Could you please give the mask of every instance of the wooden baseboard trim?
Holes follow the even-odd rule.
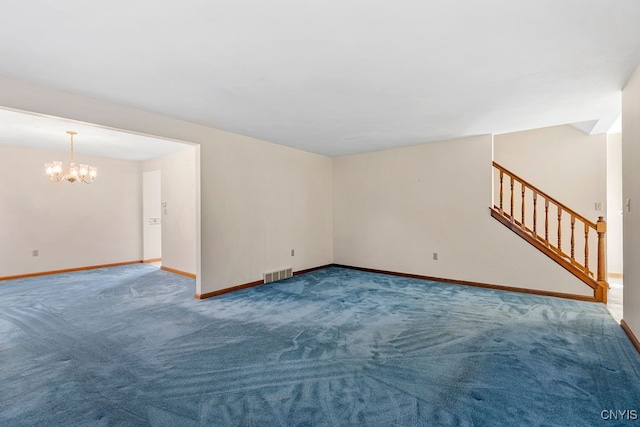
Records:
[[[164,266],[160,266],[161,270],[164,270],[169,272],[187,277],[194,279],[196,279],[196,274],[191,273],[179,270]]]
[[[195,294],[195,299],[205,299],[236,291],[256,286],[263,284],[263,279],[258,281],[250,282],[232,287],[210,292],[202,294]]]
[[[608,273],[608,277],[613,278],[619,279],[623,279],[623,273]]]
[[[328,264],[320,266],[311,268],[310,268],[298,271],[293,273],[294,277],[295,276],[303,274],[330,267],[335,265],[333,264]]]
[[[140,260],[135,260],[137,261],[132,261],[104,264],[64,269],[46,271],[31,273],[16,275],[0,277],[0,281],[6,280],[10,280],[49,275],[88,270],[120,266],[141,263],[144,261]]]
[[[491,284],[461,280],[443,278],[428,276],[375,269],[337,264],[333,264],[333,266],[369,272],[392,275],[395,276],[412,278],[453,284],[469,286],[485,288],[497,290],[537,295],[563,298],[591,302],[598,302],[594,297],[538,290]]]
[[[375,273],[433,281],[461,285],[485,288],[503,291],[554,297],[576,300],[591,302],[598,302],[595,297],[563,293],[537,290],[476,282],[461,280],[405,273],[376,269],[338,264],[329,264],[321,266],[307,269],[294,272],[294,276],[307,273],[324,268],[337,267]],[[263,280],[259,280],[215,291],[202,294],[196,294],[194,298],[201,299],[205,299],[263,284]]]
[[[197,299],[205,299],[221,295],[227,293],[249,288],[255,286],[262,285],[264,280],[259,280],[223,289],[202,294],[196,294],[195,297]],[[333,264],[328,264],[322,266],[314,267],[294,272],[293,273],[294,277],[295,276],[308,273],[314,271],[333,266]]]
[[[623,318],[620,323],[621,326],[634,346],[636,350],[640,353],[640,342],[633,332],[629,327],[627,323],[626,323]]]
[[[151,259],[143,260],[144,263],[150,263],[161,262],[162,258],[153,258]]]

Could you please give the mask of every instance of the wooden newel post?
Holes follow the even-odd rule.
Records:
[[[596,228],[598,239],[598,249],[597,282],[606,281],[606,264],[605,243],[606,223],[603,217],[601,216],[597,220]]]
[[[606,281],[606,258],[605,243],[606,223],[603,217],[601,216],[597,220],[596,228],[598,239],[598,244],[597,251],[598,249],[597,268],[597,282],[603,286],[599,291],[599,297],[603,303],[607,303],[607,293],[608,285]]]

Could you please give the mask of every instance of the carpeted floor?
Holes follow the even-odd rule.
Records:
[[[640,357],[603,305],[393,277],[338,268],[330,268],[202,301],[194,300],[194,281],[143,264],[0,282],[0,425],[193,426],[199,425],[286,426],[559,425],[615,425],[603,411],[640,411]]]

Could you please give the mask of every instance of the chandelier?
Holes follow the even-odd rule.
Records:
[[[46,173],[51,181],[59,182],[65,180],[71,183],[78,181],[81,181],[85,183],[92,183],[97,175],[97,168],[86,164],[82,164],[78,165],[74,163],[73,139],[77,132],[73,131],[66,131],[70,136],[70,164],[67,171],[63,172],[63,163],[59,161],[54,161],[50,163],[45,163],[45,167]]]

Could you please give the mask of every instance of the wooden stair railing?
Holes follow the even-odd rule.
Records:
[[[497,172],[499,184],[499,202],[490,209],[492,216],[540,250],[592,288],[595,300],[606,303],[608,286],[606,281],[605,242],[606,224],[602,216],[594,223],[495,162],[493,162],[494,174]],[[563,248],[563,238],[569,238],[569,254]],[[597,248],[595,260],[593,258],[594,254],[590,252],[590,246]],[[509,193],[507,202],[503,201],[505,190]],[[596,265],[595,274],[590,265],[595,261]],[[543,221],[538,214],[539,206],[545,206],[540,208]],[[576,248],[580,248],[581,255],[576,255]],[[576,237],[581,231],[585,232],[582,236]],[[566,227],[563,231],[563,221]],[[576,232],[576,222],[578,227]]]

